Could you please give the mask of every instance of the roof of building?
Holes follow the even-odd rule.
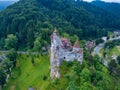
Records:
[[[79,43],[78,39],[77,39],[73,47],[77,48],[81,48],[79,47]]]
[[[113,32],[120,32],[120,30],[116,30]]]
[[[81,49],[79,49],[78,53],[82,53],[84,51]]]
[[[69,39],[67,38],[61,38],[62,43],[64,47],[64,48],[68,48],[72,47],[72,45]]]
[[[71,43],[69,39],[67,38],[61,38],[62,42]]]
[[[57,33],[59,31],[55,28],[54,32]]]

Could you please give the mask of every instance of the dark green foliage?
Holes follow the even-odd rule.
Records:
[[[17,47],[17,41],[18,41],[17,37],[12,34],[7,35],[7,38],[5,40],[5,48],[10,50],[10,49],[14,48],[15,50]]]
[[[70,81],[68,86],[66,90],[78,90],[78,87],[76,86],[74,81]]]
[[[5,42],[4,38],[1,38],[0,41],[0,49],[3,49],[5,45]]]
[[[84,60],[82,65],[80,65],[80,63],[76,61],[74,61],[72,65],[70,66],[72,67],[66,67],[69,69],[66,69],[62,70],[61,73],[63,75],[65,76],[60,79],[66,78],[65,79],[69,80],[68,86],[65,88],[68,90],[100,90],[98,89],[104,90],[108,90],[113,89],[113,83],[112,78],[115,78],[111,76],[109,76],[109,72],[107,68],[103,66],[101,62],[100,63],[100,58],[98,56],[94,56],[96,57],[88,58],[90,60]],[[70,62],[68,62],[63,62],[62,66],[60,66],[65,68],[64,64],[65,65],[67,66],[67,64],[65,64]],[[92,62],[93,63],[89,64],[91,60],[92,58]],[[65,73],[64,71],[64,70],[66,71]],[[61,67],[60,70],[62,69]],[[64,74],[62,73],[64,72],[64,73]],[[116,73],[115,75],[117,75]],[[118,71],[117,72],[118,74]]]
[[[47,76],[45,74],[43,77],[43,80],[46,80],[47,78]]]
[[[14,68],[16,65],[17,52],[13,49],[12,49],[8,51],[6,55],[9,60],[12,61]]]
[[[104,39],[103,41],[100,37],[100,39],[96,40],[96,45],[97,45],[104,42]]]
[[[71,62],[70,62],[66,63],[67,68],[68,67],[70,67],[74,64]]]
[[[113,3],[105,2],[101,0],[95,0],[97,1],[93,1],[92,4],[97,6],[98,7],[99,7],[117,16],[119,16],[120,14],[119,10],[120,12],[120,4],[118,3]]]
[[[55,26],[56,27],[57,27],[61,35],[63,32],[72,36],[76,35],[80,39],[91,39],[98,38],[102,36],[107,35],[107,31],[112,29],[118,29],[119,27],[119,18],[118,18],[107,12],[103,11],[103,10],[92,5],[90,3],[78,1],[76,2],[73,0],[24,0],[20,0],[19,2],[13,5],[8,7],[5,11],[0,12],[0,38],[6,38],[8,34],[15,34],[18,39],[18,49],[22,49],[24,50],[29,49],[31,50],[34,46],[34,40],[35,42],[36,38],[41,37],[42,41],[40,42],[42,47],[44,45],[48,45],[49,42],[50,44],[50,36]]]
[[[118,56],[117,59],[119,66],[120,64],[120,56]]]
[[[11,71],[10,70],[12,67],[13,66],[12,61],[11,61],[7,58],[5,58],[2,62],[2,66],[6,71],[7,74],[11,74]]]
[[[42,47],[41,42],[42,41],[41,37],[37,37],[35,41],[34,42],[34,48],[32,48],[36,51],[40,51]]]
[[[109,67],[110,73],[114,72],[117,65],[117,64],[115,60],[111,60],[108,65]]]
[[[31,58],[31,62],[34,66],[35,62],[33,56]]]
[[[103,55],[104,59],[107,53],[105,52],[103,52]]]
[[[115,47],[115,46],[119,46],[120,44],[120,40],[119,39],[117,40],[107,41],[109,42],[105,43],[104,49],[107,49],[105,48],[110,49],[111,49]]]
[[[53,82],[54,85],[57,85],[59,83],[59,79],[57,78],[55,78]]]
[[[0,66],[0,85],[3,86],[6,82],[6,75],[3,68]]]

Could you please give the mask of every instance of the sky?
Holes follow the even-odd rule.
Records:
[[[103,0],[101,1],[110,2],[119,2],[120,4],[120,0]],[[0,0],[1,1],[19,1],[17,0]],[[87,1],[90,2],[94,0],[82,0],[85,1]]]
[[[0,0],[1,1],[20,1],[18,0]]]
[[[111,2],[119,2],[120,4],[120,0],[102,0],[100,1]],[[94,0],[85,0],[83,1],[88,1],[89,2]]]

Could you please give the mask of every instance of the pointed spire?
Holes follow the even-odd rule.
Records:
[[[79,47],[79,43],[78,39],[77,39],[73,47],[77,48],[81,48]]]
[[[56,28],[55,28],[54,32],[57,33],[58,32]]]

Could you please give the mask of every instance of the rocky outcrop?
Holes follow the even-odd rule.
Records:
[[[80,64],[82,64],[83,58],[83,52],[82,48],[79,47],[79,44],[78,39],[75,43],[74,46],[72,46],[70,40],[65,38],[66,39],[61,39],[61,38],[58,33],[56,29],[51,36],[51,47],[50,60],[51,66],[50,77],[52,78],[56,77],[54,78],[58,78],[60,77],[59,68],[59,67],[64,59],[66,61],[71,61],[76,60],[80,62]]]

